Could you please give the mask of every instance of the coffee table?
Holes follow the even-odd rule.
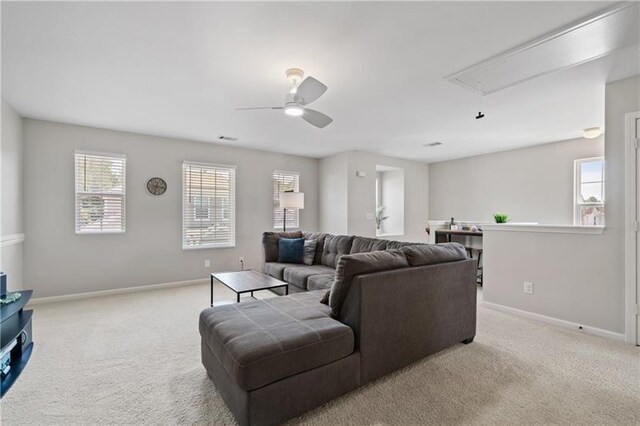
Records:
[[[243,270],[245,271],[224,272],[211,274],[211,306],[214,307],[213,298],[213,288],[214,280],[217,280],[235,292],[237,296],[237,302],[240,302],[240,295],[243,293],[251,293],[252,298],[255,291],[285,287],[285,295],[288,295],[288,283],[279,280],[254,270]]]

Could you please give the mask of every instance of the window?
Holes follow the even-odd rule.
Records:
[[[183,239],[182,243],[183,249],[202,248],[235,247],[235,166],[229,166],[184,162],[183,167]]]
[[[76,200],[75,227],[76,233],[118,233],[125,232],[125,198],[126,156],[114,154],[107,154],[89,153],[77,151],[75,155],[75,190]]]
[[[295,172],[274,171],[273,176],[273,207],[274,229],[283,229],[284,210],[279,207],[280,192],[290,191],[299,192],[299,174]],[[286,226],[287,230],[299,228],[299,209],[287,209],[287,221]]]
[[[574,196],[575,202],[574,225],[588,226],[591,225],[604,225],[605,186],[604,183],[604,157],[597,157],[595,158],[581,159],[575,161],[575,183]]]
[[[198,219],[209,220],[211,216],[211,208],[210,199],[206,197],[193,197],[194,209],[194,219]]]

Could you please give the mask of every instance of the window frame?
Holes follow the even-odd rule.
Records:
[[[73,159],[74,175],[74,227],[76,235],[97,235],[120,234],[126,233],[126,204],[127,166],[127,158],[126,154],[81,150],[75,150]],[[78,191],[77,186],[78,177],[77,170],[77,156],[89,156],[110,158],[122,160],[122,167],[123,171],[122,176],[122,194],[102,192]],[[78,206],[79,197],[87,195],[106,196],[116,196],[122,198],[121,217],[122,215],[121,229],[115,230],[116,229],[98,230],[80,230],[78,227],[78,215],[79,211]]]
[[[181,166],[182,188],[181,202],[182,210],[181,246],[183,250],[215,249],[222,248],[234,248],[236,245],[236,235],[237,231],[236,222],[236,208],[237,202],[236,198],[237,182],[237,166],[228,164],[208,163],[184,160]],[[187,211],[186,203],[187,191],[185,167],[192,166],[230,172],[232,176],[230,184],[230,203],[229,207],[230,213],[229,222],[232,229],[229,241],[222,243],[210,243],[194,245],[185,245],[186,239],[187,222],[184,217]],[[209,200],[209,218],[216,215],[215,212],[216,208],[211,205],[211,200]],[[196,209],[194,208],[192,212],[192,219],[195,219]]]
[[[604,210],[606,205],[605,184],[606,180],[605,169],[606,164],[604,156],[597,156],[595,157],[583,158],[574,160],[574,185],[573,208],[573,222],[574,226],[603,226],[606,221],[606,212],[604,219],[603,224],[599,225],[587,224],[581,223],[581,207],[587,206],[602,207]],[[582,188],[581,187],[583,183],[602,183],[602,202],[582,202],[581,200]],[[585,182],[582,181],[582,170],[581,166],[583,163],[594,162],[597,161],[602,161],[602,172],[601,181]]]
[[[294,192],[300,192],[300,173],[295,171],[273,170],[272,175],[272,191],[276,180],[276,175],[290,175],[295,176],[295,187]],[[276,192],[274,189],[273,194],[273,210],[272,225],[274,230],[280,231],[284,229],[284,221],[278,227],[276,223],[276,211],[283,211],[279,207],[279,195],[281,191],[277,191],[278,199],[275,198]],[[295,226],[287,226],[287,230],[300,230],[300,218],[299,209],[287,209],[287,214],[288,220],[291,213],[295,221]]]

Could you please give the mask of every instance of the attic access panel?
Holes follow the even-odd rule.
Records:
[[[444,78],[449,81],[484,95],[493,93],[506,88],[517,85],[538,77],[588,62],[600,58],[620,49],[640,44],[640,4],[624,2],[588,18],[578,21],[564,28],[545,35],[539,38],[453,74]]]

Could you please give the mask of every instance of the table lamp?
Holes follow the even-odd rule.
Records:
[[[280,193],[279,202],[280,200],[280,208],[282,208],[284,213],[283,220],[283,231],[286,231],[286,209],[304,209],[304,193],[298,192],[288,191]]]

